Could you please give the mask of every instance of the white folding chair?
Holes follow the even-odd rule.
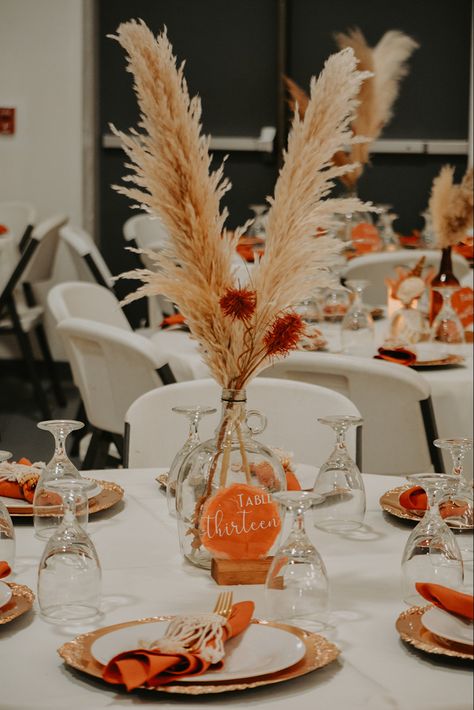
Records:
[[[51,418],[50,408],[37,370],[29,334],[34,330],[43,359],[49,375],[57,402],[61,407],[66,404],[42,322],[43,308],[36,304],[32,288],[34,284],[49,280],[51,278],[59,237],[59,230],[67,221],[67,217],[58,215],[41,222],[33,231],[18,262],[0,295],[0,335],[13,335],[16,339],[29,373],[38,405],[45,418]]]
[[[117,298],[111,290],[98,284],[80,281],[82,282],[67,282],[58,284],[52,288],[48,294],[48,306],[57,324],[66,318],[82,318],[114,326],[133,333],[132,328],[121,307]],[[158,337],[153,329],[141,328],[134,332],[147,338],[158,358],[168,353],[167,358],[174,377],[179,380],[195,379],[195,373],[187,361],[176,349],[176,344],[172,348],[163,346],[163,338],[167,338],[171,344],[174,343],[172,333],[160,332]]]
[[[109,268],[97,246],[91,236],[84,230],[76,226],[71,225],[67,225],[60,230],[60,236],[62,241],[66,246],[75,266],[80,279],[87,281],[92,280],[100,285],[113,290],[114,280]]]
[[[265,377],[278,377],[316,384],[333,389],[347,396],[357,406],[364,420],[364,430],[362,448],[363,472],[400,475],[429,471],[444,472],[440,451],[432,443],[437,437],[437,430],[431,398],[430,387],[424,378],[417,372],[401,365],[360,357],[322,353],[293,352],[285,359],[275,363],[261,374]]]
[[[153,217],[146,213],[139,213],[126,220],[123,226],[123,235],[129,246],[134,248],[145,249],[153,251],[160,251],[170,239],[166,228],[158,217]],[[154,297],[148,297],[148,318],[150,327],[157,327],[162,321],[164,316],[170,315],[175,312],[173,305],[167,298],[161,295]],[[141,266],[150,269],[156,268],[146,254],[141,254],[137,256]]]
[[[166,361],[158,355],[147,339],[126,329],[103,323],[79,318],[66,318],[57,325],[63,339],[75,382],[80,392],[88,420],[94,433],[82,467],[87,469],[104,464],[110,441],[114,442],[121,454],[125,414],[132,402],[142,394],[163,384],[175,381]]]
[[[251,382],[248,388],[248,410],[256,409],[266,415],[268,422],[265,431],[257,437],[262,443],[292,452],[296,462],[320,466],[327,458],[334,447],[334,434],[329,428],[317,422],[317,418],[331,414],[347,414],[360,416],[358,409],[347,397],[327,388],[291,381],[261,378]],[[174,456],[183,444],[187,434],[185,422],[171,411],[172,407],[197,404],[219,408],[221,388],[211,378],[180,383],[151,391],[137,399],[130,407],[125,418],[125,460],[129,467],[146,467],[169,466]],[[213,417],[205,417],[200,424],[200,436],[203,441],[213,435],[219,421],[218,414]],[[353,457],[360,459],[356,442],[360,433],[360,428],[348,433],[348,444]]]
[[[5,226],[13,236],[18,250],[22,252],[28,241],[36,221],[36,210],[31,203],[24,201],[5,201],[0,203],[0,224]]]
[[[440,259],[440,250],[399,250],[394,252],[375,253],[357,257],[349,261],[342,274],[344,280],[355,279],[365,279],[369,282],[364,294],[364,299],[368,304],[381,305],[387,303],[387,287],[384,279],[395,276],[395,267],[400,266],[406,266],[412,268],[423,255],[426,259],[424,267],[434,266],[438,271]],[[460,280],[470,271],[469,263],[461,254],[453,253],[452,260],[455,276]]]

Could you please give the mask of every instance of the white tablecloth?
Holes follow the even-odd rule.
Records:
[[[328,708],[335,710],[465,710],[472,707],[472,678],[466,665],[416,652],[401,641],[394,627],[396,618],[405,607],[400,596],[400,558],[411,527],[395,519],[385,519],[378,505],[379,495],[402,480],[391,477],[371,475],[365,477],[368,498],[367,529],[346,538],[320,532],[308,525],[308,532],[325,560],[331,585],[331,607],[336,627],[334,633],[326,634],[341,650],[341,658],[327,667],[289,682],[226,696],[178,697],[145,692],[128,694],[66,668],[55,651],[60,645],[92,627],[57,627],[44,622],[37,613],[30,613],[0,628],[0,707],[4,710],[85,710],[149,706],[199,708],[249,706],[274,710],[286,710],[294,704],[301,710]],[[211,610],[218,590],[208,572],[184,563],[179,552],[174,520],[167,515],[164,497],[154,480],[156,470],[97,471],[96,476],[121,483],[126,491],[123,507],[109,510],[93,517],[88,528],[99,554],[103,569],[103,618],[95,627],[161,614]],[[37,564],[44,544],[34,538],[31,524],[17,524],[17,559],[13,581],[26,584],[35,589]],[[234,587],[234,600],[254,599],[257,615],[265,616],[263,587]]]

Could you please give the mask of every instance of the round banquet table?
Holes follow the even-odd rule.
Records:
[[[471,437],[473,430],[473,353],[471,345],[458,346],[465,358],[464,364],[452,367],[445,367],[417,370],[430,385],[439,437]],[[202,360],[198,352],[196,342],[186,333],[179,331],[159,331],[152,338],[164,355],[169,357],[170,365],[178,381],[201,378],[210,376],[209,370]],[[328,343],[329,352],[340,352],[340,324],[323,324],[320,327]],[[388,328],[387,318],[375,322],[375,342],[379,345],[384,341]],[[471,476],[473,458],[471,452],[466,457],[466,470]],[[445,457],[446,470],[449,470],[449,458]],[[386,366],[397,366],[388,362]],[[317,351],[313,355],[317,359]]]
[[[319,532],[307,521],[307,531],[326,562],[331,588],[331,612],[335,627],[324,635],[339,647],[341,656],[329,666],[285,683],[218,696],[191,697],[143,691],[128,693],[66,667],[56,651],[61,645],[83,632],[107,625],[151,616],[212,610],[218,590],[209,573],[185,563],[180,556],[174,519],[168,515],[165,498],[155,479],[159,469],[123,470],[92,472],[95,477],[120,483],[125,489],[124,503],[92,517],[88,528],[97,549],[103,568],[103,618],[91,627],[54,626],[43,621],[36,609],[0,628],[0,707],[4,710],[74,710],[160,706],[164,708],[198,708],[237,707],[245,703],[263,709],[284,710],[297,701],[299,709],[329,708],[336,710],[467,710],[472,707],[472,679],[468,663],[425,654],[401,642],[394,623],[405,607],[400,596],[400,557],[412,525],[383,514],[378,503],[380,495],[403,479],[365,474],[368,503],[365,529],[348,537]],[[35,589],[37,566],[44,544],[34,538],[32,524],[17,523],[17,558],[13,580]],[[256,603],[256,616],[265,617],[264,591],[261,585],[233,587],[235,601],[251,599]]]

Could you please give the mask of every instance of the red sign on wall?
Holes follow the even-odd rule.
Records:
[[[0,108],[0,135],[13,135],[15,132],[15,108]]]

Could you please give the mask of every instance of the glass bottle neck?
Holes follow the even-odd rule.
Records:
[[[452,261],[452,247],[449,246],[442,249],[442,253],[439,271],[432,282],[432,286],[441,285],[459,285],[459,282],[453,272]]]
[[[222,403],[221,416],[221,423],[216,431],[221,432],[222,422],[227,421],[225,436],[235,436],[236,424],[240,425],[241,433],[245,433],[249,430],[245,423],[247,402],[246,401],[246,390],[223,389],[221,399]]]

